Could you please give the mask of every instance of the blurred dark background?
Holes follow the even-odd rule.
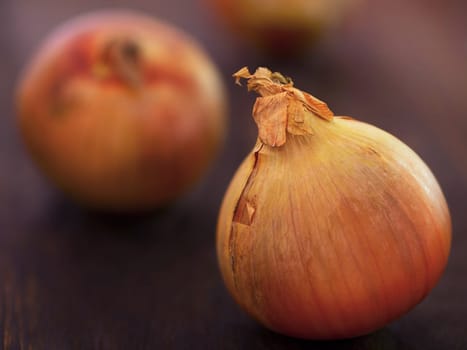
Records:
[[[261,53],[232,35],[200,1],[162,0],[111,1],[1,0],[0,8],[0,349],[247,349],[467,349],[467,212],[467,3],[463,0],[373,0],[364,5],[337,30],[326,36],[304,55],[292,60],[277,60]],[[307,342],[280,336],[263,329],[239,310],[225,290],[218,271],[215,254],[215,227],[219,205],[230,178],[255,141],[256,129],[250,116],[254,96],[233,85],[231,74],[245,64],[253,68],[263,64],[294,78],[295,85],[326,101],[337,115],[349,115],[378,126],[398,136],[423,158],[437,177],[450,205],[453,222],[453,241],[451,258],[445,274],[430,296],[406,316],[374,334],[352,340],[333,342]],[[197,38],[220,68],[228,90],[230,107],[229,135],[226,145],[208,175],[193,191],[171,206],[152,214],[139,217],[121,217],[89,213],[62,196],[38,171],[23,148],[15,123],[14,98],[15,83],[21,69],[44,37],[59,24],[77,14],[106,7],[134,8],[170,22]]]

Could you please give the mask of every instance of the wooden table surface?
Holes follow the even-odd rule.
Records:
[[[198,1],[173,0],[169,1],[51,0],[1,0],[0,6],[0,349],[391,349],[467,349],[467,6],[465,0],[372,0],[337,33],[329,36],[304,57],[288,62],[274,60],[235,40]],[[219,204],[232,174],[254,143],[257,131],[250,116],[254,96],[233,85],[230,74],[244,65],[265,65],[293,77],[297,86],[325,100],[336,113],[350,115],[378,126],[396,135],[421,155],[437,177],[450,205],[453,222],[453,241],[451,257],[445,274],[428,298],[407,315],[374,334],[350,340],[331,342],[315,342],[292,339],[269,332],[248,318],[234,303],[223,286],[215,257],[215,227]],[[78,13],[107,6],[132,7],[166,19],[196,36],[217,63],[225,79],[230,101],[230,129],[228,141],[210,173],[192,192],[170,207],[142,217],[121,217],[92,214],[81,209],[64,197],[42,177],[23,148],[16,126],[13,99],[15,82],[20,70],[41,39],[62,21]]]

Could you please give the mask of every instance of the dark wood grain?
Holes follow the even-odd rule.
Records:
[[[371,1],[337,33],[330,35],[305,56],[294,61],[274,61],[234,39],[197,1],[114,1],[2,0],[0,4],[0,293],[0,349],[341,349],[467,349],[467,121],[467,6],[464,0],[383,0]],[[396,135],[418,152],[432,169],[444,190],[451,209],[454,228],[452,254],[445,275],[427,299],[406,316],[370,336],[338,342],[313,342],[291,339],[265,330],[242,313],[227,294],[218,272],[215,254],[215,228],[219,204],[231,176],[254,142],[257,133],[250,117],[253,97],[231,83],[230,74],[244,65],[267,65],[295,78],[296,85],[325,100],[337,114],[349,115],[374,124]],[[172,206],[149,215],[134,217],[105,216],[86,212],[64,198],[40,175],[23,148],[14,120],[14,86],[21,68],[44,36],[62,21],[78,13],[107,6],[130,6],[163,18],[183,28],[199,39],[219,66],[228,87],[231,111],[229,140],[211,172],[195,190]]]

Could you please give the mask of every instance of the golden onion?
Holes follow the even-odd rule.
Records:
[[[225,195],[220,212],[217,231],[217,250],[220,267],[226,286],[243,309],[269,329],[291,336],[313,339],[347,338],[368,333],[401,316],[420,302],[436,284],[446,265],[450,249],[451,227],[449,211],[443,194],[432,172],[411,149],[392,135],[371,125],[346,117],[335,117],[325,103],[295,88],[290,80],[261,67],[253,75],[244,67],[234,75],[238,81],[242,78],[248,79],[248,89],[260,93],[252,113],[259,130],[257,143],[236,172]]]
[[[17,103],[18,124],[26,146],[38,166],[57,186],[79,203],[93,209],[114,212],[133,212],[153,210],[171,203],[192,188],[206,173],[224,141],[226,126],[226,98],[220,73],[204,49],[194,39],[170,24],[138,12],[111,9],[93,12],[71,19],[51,33],[25,67],[17,86]]]

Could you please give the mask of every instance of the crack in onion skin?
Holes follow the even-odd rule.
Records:
[[[110,211],[144,211],[165,205],[185,192],[199,180],[213,160],[223,142],[226,128],[226,99],[224,87],[218,71],[203,49],[189,36],[168,24],[137,12],[104,10],[78,17],[64,24],[47,38],[22,74],[17,90],[18,121],[25,142],[38,164],[57,185],[79,202],[94,209]]]
[[[228,289],[240,306],[266,327],[283,334],[307,339],[329,339],[355,337],[376,330],[407,312],[421,301],[436,284],[447,264],[451,240],[451,224],[449,211],[441,189],[428,167],[410,148],[389,133],[368,124],[346,117],[321,118],[304,107],[311,133],[297,136],[287,131],[286,140],[281,146],[268,145],[259,138],[255,147],[236,172],[225,195],[219,215],[217,231],[217,253],[221,272]],[[279,94],[293,87],[248,74],[249,83],[274,84]],[[294,115],[287,115],[288,120],[293,120]],[[268,119],[264,114],[258,121]]]

